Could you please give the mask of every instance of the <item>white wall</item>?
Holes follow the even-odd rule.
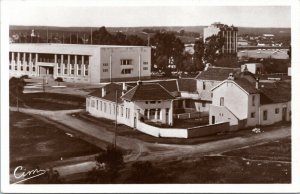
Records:
[[[248,116],[248,106],[249,102],[248,95],[237,86],[236,84],[229,80],[228,80],[213,90],[213,93],[212,104],[216,106],[220,106],[220,98],[224,96],[224,106],[228,108],[231,112],[241,120],[246,119]]]
[[[285,106],[287,109],[286,116],[286,120],[289,121],[291,120],[290,115],[289,116],[291,109],[291,103],[289,102],[285,103],[270,104],[262,105],[260,108],[260,124],[263,125],[269,125],[282,121],[282,115],[283,111],[282,111]],[[264,120],[263,116],[263,112],[266,111],[267,111],[267,120]],[[275,109],[278,108],[279,108],[279,113],[277,114],[275,113]]]
[[[101,60],[100,64],[101,70],[99,72],[101,76],[101,80],[110,80],[110,78],[114,79],[129,78],[149,77],[151,74],[151,49],[148,47],[118,47],[114,48],[101,48]],[[132,65],[121,65],[121,59],[128,59],[132,60]],[[121,74],[122,69],[132,69],[131,74]],[[103,66],[104,63],[108,63],[109,66]],[[108,72],[103,72],[103,69],[108,69]]]

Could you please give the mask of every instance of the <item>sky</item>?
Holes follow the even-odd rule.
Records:
[[[98,4],[91,5],[86,3],[79,5],[72,6],[48,4],[13,4],[8,13],[9,25],[32,25],[55,26],[97,27],[101,26],[112,27],[152,26],[195,26],[199,25],[204,26],[210,25],[211,23],[218,22],[224,23],[230,25],[245,27],[291,27],[291,10],[289,6],[199,6],[181,5],[183,6],[163,5],[147,5],[139,4],[134,6],[120,5],[110,6]]]

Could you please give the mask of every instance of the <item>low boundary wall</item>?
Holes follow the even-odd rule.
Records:
[[[211,135],[222,132],[229,131],[230,125],[229,127],[229,122],[213,124],[214,125],[207,125],[189,128],[161,128],[149,125],[138,120],[136,128],[140,131],[149,135],[157,137],[180,138],[192,138],[206,136]]]

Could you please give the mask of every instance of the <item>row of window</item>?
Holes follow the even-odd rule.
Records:
[[[161,109],[145,109],[144,116],[145,116],[149,119],[155,119],[155,112],[157,116],[156,119],[158,120],[162,119],[160,117]]]
[[[267,120],[268,118],[268,112],[269,111],[265,110],[263,112],[263,120]],[[279,108],[275,108],[275,114],[279,114],[280,110]],[[251,118],[255,118],[255,112],[252,112],[251,114]]]
[[[25,67],[27,68],[23,68],[23,66],[20,66],[20,71],[24,71],[24,70],[28,72],[30,71],[30,67],[28,66]],[[18,66],[16,64],[14,67],[15,72],[16,71],[18,70]],[[32,70],[34,73],[36,68],[34,66],[33,65]],[[12,70],[12,65],[9,65],[9,70]]]
[[[68,57],[70,57],[70,64],[75,64],[75,62],[76,56],[77,56],[77,64],[82,64],[82,59],[84,62],[84,64],[89,64],[89,56],[85,55],[70,55],[62,54],[57,54],[57,63],[63,63],[68,64]],[[37,56],[37,61],[39,62],[43,62],[54,63],[55,61],[55,54],[38,53]],[[30,61],[30,53],[20,52],[19,53],[19,60],[22,61]],[[18,53],[10,52],[9,53],[9,58],[10,62],[12,60],[17,61],[18,59]],[[35,62],[36,53],[31,53],[31,58],[32,56],[31,62]]]
[[[103,102],[99,100],[91,100],[91,107],[103,112],[106,113],[114,115],[116,114],[116,108],[115,104],[106,102]],[[117,108],[120,110],[117,110],[117,114],[119,117],[119,112],[121,117],[123,117],[124,115],[124,109],[122,105],[121,107]],[[125,117],[127,119],[131,118],[130,117],[130,110],[129,108],[125,108]]]
[[[69,69],[67,64],[61,65],[63,64],[58,64],[57,67],[57,73],[60,74],[63,72],[63,76],[64,75],[69,75],[67,74],[74,75],[75,73],[75,66],[74,64],[70,64],[70,68]],[[84,68],[84,76],[87,76],[88,74],[88,66],[90,65],[85,64],[82,66],[82,64],[77,64],[77,75],[82,75],[82,67]],[[63,68],[63,71],[62,70]]]
[[[132,65],[132,59],[121,59],[121,63],[120,61],[121,65]],[[143,61],[143,65],[148,65],[148,61]],[[104,63],[103,66],[107,66],[106,65],[108,66],[108,63]]]
[[[145,101],[146,104],[156,104],[156,103],[160,104],[162,102],[160,101]]]

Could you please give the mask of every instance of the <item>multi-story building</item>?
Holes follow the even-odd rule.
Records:
[[[209,112],[209,118],[210,124],[229,122],[231,130],[236,130],[251,127],[267,125],[271,125],[283,121],[291,121],[291,88],[290,83],[282,82],[278,82],[272,83],[268,82],[260,83],[258,81],[254,83],[245,78],[236,78],[231,74],[228,78],[213,88],[212,89],[213,96]]]
[[[27,75],[30,77],[50,77],[54,78],[61,77],[64,81],[71,82],[77,82],[94,83],[114,81],[137,80],[147,79],[150,78],[151,68],[151,51],[150,47],[142,46],[126,46],[104,45],[89,45],[67,44],[50,44],[46,43],[34,44],[26,44],[28,43],[18,44],[12,43],[9,47],[9,68],[10,76],[17,76]]]
[[[222,48],[222,53],[228,53],[233,54],[237,53],[237,40],[238,28],[233,26],[229,26],[224,24],[218,23],[213,23],[212,25],[207,27],[208,28],[204,28],[204,42],[205,42],[207,38],[212,36],[215,35],[219,36],[224,39],[224,44]]]

